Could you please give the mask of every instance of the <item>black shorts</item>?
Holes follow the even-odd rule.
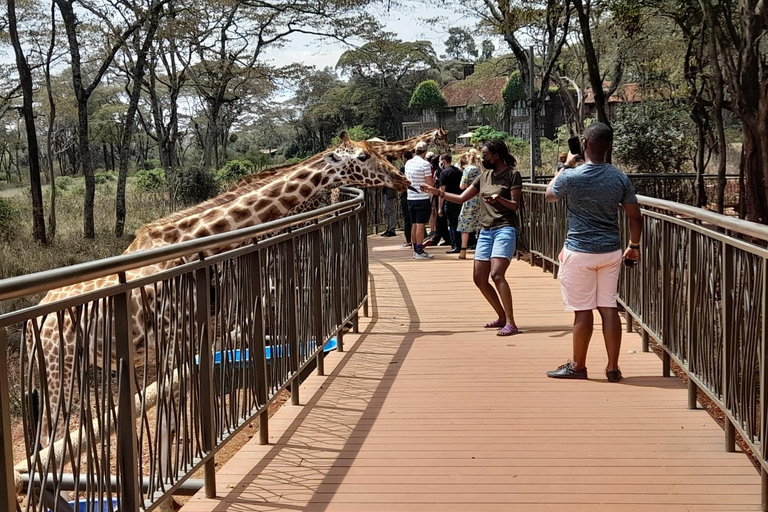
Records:
[[[408,200],[408,207],[412,224],[425,224],[429,223],[430,218],[432,211],[430,199],[423,199],[421,200]]]

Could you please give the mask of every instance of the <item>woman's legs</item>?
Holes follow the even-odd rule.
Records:
[[[506,258],[502,258],[492,257],[490,263],[490,276],[494,283],[498,292],[503,309],[505,313],[506,324],[516,327],[513,312],[513,302],[510,288],[505,276],[506,271],[510,264],[510,260]]]
[[[500,327],[503,327],[506,317],[504,308],[493,286],[489,281],[489,277],[491,273],[492,261],[485,261],[475,260],[474,265],[473,278],[476,285],[486,299],[493,308],[498,316]]]

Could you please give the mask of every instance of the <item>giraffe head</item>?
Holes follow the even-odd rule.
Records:
[[[441,148],[447,148],[449,147],[448,143],[447,132],[444,128],[441,127],[433,131],[433,136],[432,143],[437,146]]]
[[[356,142],[351,140],[346,133],[341,133],[342,144],[325,152],[322,157],[328,171],[332,171],[335,176],[335,184],[342,185],[356,185],[364,187],[370,187],[385,186],[403,192],[411,184],[396,168],[383,157],[367,142]]]

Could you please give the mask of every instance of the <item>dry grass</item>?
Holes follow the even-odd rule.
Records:
[[[14,222],[0,231],[0,279],[12,277],[90,261],[120,254],[132,241],[134,231],[144,224],[168,213],[167,203],[160,198],[139,194],[129,179],[126,196],[127,210],[126,235],[120,238],[114,235],[116,185],[113,180],[97,185],[94,210],[96,229],[96,239],[90,240],[83,238],[83,212],[84,184],[82,178],[59,178],[67,188],[57,188],[57,237],[46,246],[32,240],[32,207],[29,189],[18,189],[3,192],[2,199],[14,209]],[[40,296],[23,298],[0,303],[0,314],[36,304]],[[45,187],[43,192],[46,206],[50,201],[50,187]]]

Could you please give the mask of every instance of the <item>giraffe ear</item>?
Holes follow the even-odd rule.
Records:
[[[346,144],[350,142],[350,139],[346,131],[342,131],[340,135],[339,136],[342,141],[342,142]]]

